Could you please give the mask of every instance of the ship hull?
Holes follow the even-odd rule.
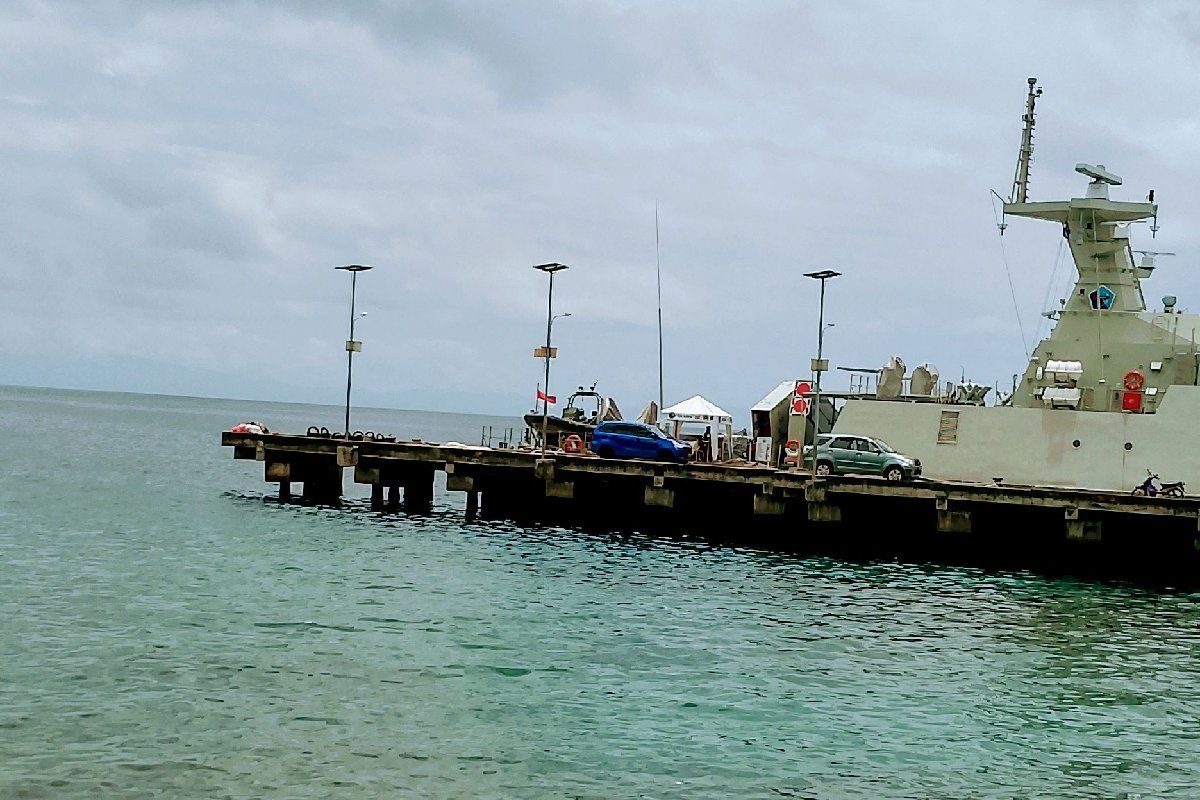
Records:
[[[1070,487],[1127,492],[1143,482],[1149,469],[1166,481],[1186,481],[1190,493],[1200,492],[1200,387],[1174,385],[1153,414],[1111,413],[1036,408],[992,407],[868,400],[847,400],[833,431],[878,437],[900,451],[921,460],[927,478],[991,483],[998,478],[1008,484]]]

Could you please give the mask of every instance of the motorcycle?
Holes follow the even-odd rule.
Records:
[[[1162,482],[1158,475],[1147,469],[1147,478],[1138,486],[1131,491],[1133,495],[1153,497],[1160,495],[1171,497],[1183,497],[1185,493],[1185,485],[1184,481],[1174,482]],[[1157,480],[1159,485],[1154,485]]]

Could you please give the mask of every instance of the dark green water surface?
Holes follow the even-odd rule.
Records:
[[[265,503],[260,463],[236,461],[218,446],[220,430],[249,417],[295,432],[314,422],[337,428],[339,409],[175,398],[3,388],[0,392],[0,797],[232,797],[947,798],[1200,796],[1200,597],[1183,592],[913,564],[857,564],[636,535],[604,535],[461,520],[461,496],[438,492],[431,517],[380,516],[361,506],[332,511]],[[508,425],[512,420],[363,410],[355,426],[438,440],[478,441],[480,424]]]

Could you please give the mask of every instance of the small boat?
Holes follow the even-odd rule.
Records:
[[[615,401],[597,392],[595,382],[588,390],[581,386],[570,396],[560,415],[551,414],[546,417],[546,434],[549,446],[560,446],[564,438],[573,434],[586,441],[599,422],[621,420],[622,415]],[[524,420],[531,433],[531,440],[540,441],[544,414],[535,410],[524,415]]]

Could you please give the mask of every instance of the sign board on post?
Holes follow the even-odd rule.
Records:
[[[351,352],[361,352],[362,348],[362,342],[358,340],[346,340],[346,351]]]
[[[825,372],[829,371],[829,359],[814,359],[816,358],[810,360],[810,369],[814,372]]]
[[[534,358],[545,359],[547,356],[547,347],[543,346],[534,349]],[[553,359],[557,357],[557,347],[549,347],[549,358]]]
[[[765,437],[757,437],[755,441],[754,460],[759,463],[770,463],[772,446],[772,439],[769,435]]]

